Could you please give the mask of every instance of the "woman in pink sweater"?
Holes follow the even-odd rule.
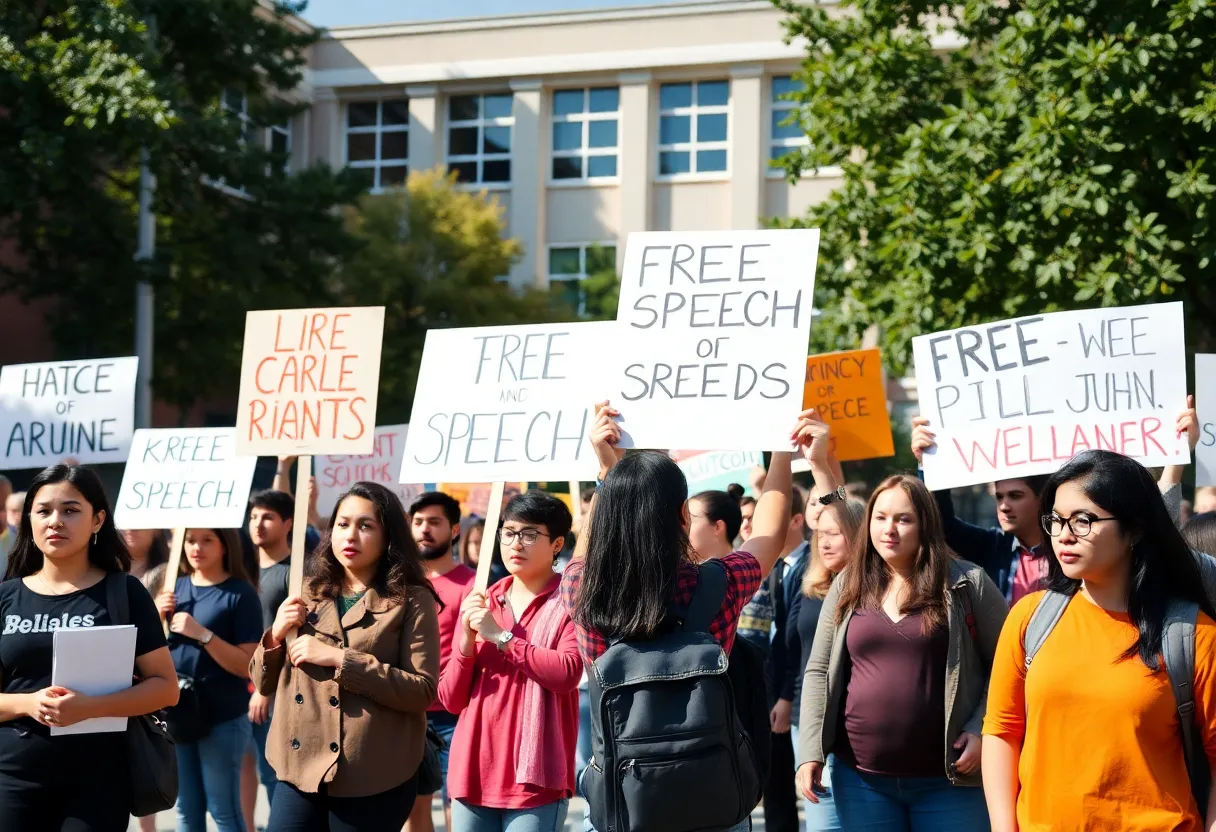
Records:
[[[448,784],[452,800],[452,832],[555,832],[564,828],[569,799],[575,791],[574,758],[578,732],[578,686],[583,669],[574,625],[558,593],[561,576],[552,569],[571,527],[571,513],[561,501],[540,491],[514,497],[504,509],[500,540],[508,577],[491,586],[487,593],[472,592],[461,606],[461,629],[439,684],[439,700],[448,711],[461,714],[451,745]]]

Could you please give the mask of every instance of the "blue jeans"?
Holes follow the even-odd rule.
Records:
[[[990,827],[983,790],[979,788],[955,786],[945,777],[895,777],[867,774],[838,761],[833,771],[833,779],[836,805],[843,827],[851,832],[986,832]]]
[[[451,802],[452,832],[560,832],[564,831],[569,802],[565,799],[531,809],[511,810],[474,806],[457,799]]]
[[[244,828],[240,795],[241,763],[251,741],[251,725],[246,714],[236,718],[213,726],[208,736],[197,742],[176,745],[179,785],[178,801],[176,808],[179,832],[207,832],[206,816],[209,812],[220,832],[247,832]]]
[[[835,766],[834,755],[828,754],[821,780],[825,792],[819,794],[818,805],[803,797],[805,824],[805,832],[841,832],[842,827],[835,803],[835,797],[832,788],[832,779]],[[791,732],[795,752],[796,770],[802,763],[799,754],[799,742],[800,734],[798,725],[791,725]]]
[[[584,687],[579,689],[579,726],[576,750],[576,782],[581,784],[582,774],[592,755],[590,701],[588,688]],[[582,789],[578,789],[579,795]]]
[[[451,805],[447,784],[450,756],[450,748],[458,720],[458,716],[445,711],[427,712],[428,725],[434,729],[444,741],[444,745],[439,754],[442,784],[441,789],[442,804],[446,807]]]
[[[267,792],[267,800],[272,803],[275,789],[278,782],[276,773],[268,761],[266,755],[266,745],[272,721],[273,711],[270,716],[263,724],[251,724],[253,753],[257,764],[260,782]]]

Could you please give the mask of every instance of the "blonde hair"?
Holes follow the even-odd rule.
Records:
[[[818,554],[817,530],[812,533],[810,541],[810,560],[802,581],[802,593],[809,598],[822,599],[826,596],[835,575],[824,564]],[[849,499],[843,502],[835,502],[825,507],[823,513],[832,512],[845,538],[846,551],[852,552],[853,543],[862,528],[865,516],[865,504],[855,499]]]

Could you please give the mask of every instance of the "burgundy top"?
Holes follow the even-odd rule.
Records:
[[[922,617],[919,613],[909,614],[896,623],[882,610],[857,610],[852,613],[846,636],[846,651],[851,665],[838,729],[836,754],[846,763],[867,773],[908,777],[944,777],[942,744],[945,733],[945,687],[949,629],[943,626],[928,635],[921,633]]]

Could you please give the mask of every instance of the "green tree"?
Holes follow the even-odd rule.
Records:
[[[1210,206],[1216,163],[1216,9],[1194,0],[964,0],[954,5],[908,0],[848,0],[832,6],[773,0],[787,15],[787,34],[809,43],[797,116],[809,136],[809,147],[783,161],[790,178],[815,167],[842,165],[845,183],[827,200],[795,223],[822,228],[816,299],[824,314],[813,326],[813,351],[856,344],[869,323],[884,325],[889,366],[898,372],[910,365],[909,340],[918,334],[992,319],[1062,309],[1171,300],[1186,300],[1191,342],[1212,347],[1216,294],[1211,268],[1216,245]]]
[[[620,285],[620,279],[616,270],[615,249],[606,249],[594,245],[587,253],[587,277],[579,282],[579,287],[582,298],[582,316],[585,320],[604,321],[616,319]]]
[[[409,420],[427,330],[438,328],[501,325],[568,320],[571,312],[543,290],[516,290],[502,280],[522,252],[519,242],[506,237],[503,210],[497,202],[456,186],[454,176],[438,170],[411,174],[403,191],[364,196],[357,207],[347,211],[348,228],[360,247],[340,268],[335,281],[335,300],[342,305],[385,305],[386,317],[377,420],[384,425]]]

